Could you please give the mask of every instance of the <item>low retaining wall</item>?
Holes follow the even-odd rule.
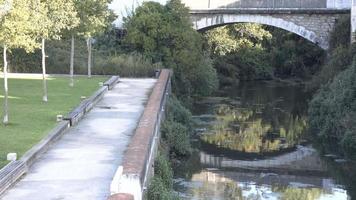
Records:
[[[167,99],[171,89],[171,71],[166,69],[161,71],[157,82],[149,98],[148,102],[142,115],[134,135],[125,153],[122,166],[119,167],[112,181],[110,190],[112,196],[108,199],[123,200],[128,199],[141,200],[144,192],[148,184],[149,180],[153,175],[153,171],[154,159],[156,155],[160,137],[160,128],[161,122],[164,118],[164,107],[165,109]]]
[[[103,84],[103,86],[93,94],[90,98],[86,99],[80,103],[80,105],[71,111],[64,119],[69,121],[71,126],[75,125],[76,124],[83,118],[86,113],[90,111],[93,107],[103,96],[107,91],[112,89],[116,84],[119,80],[119,76],[113,76]]]
[[[23,175],[27,173],[29,169],[36,160],[45,152],[49,149],[51,145],[63,136],[68,128],[80,121],[83,116],[92,109],[94,105],[98,102],[109,89],[111,90],[119,81],[119,76],[114,76],[102,85],[105,85],[98,90],[89,98],[85,100],[78,106],[72,110],[65,119],[65,121],[58,123],[56,127],[52,129],[50,133],[36,145],[24,154],[20,160],[11,162],[0,170],[0,197],[6,190],[17,182]]]

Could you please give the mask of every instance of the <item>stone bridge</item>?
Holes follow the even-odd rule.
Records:
[[[329,36],[334,27],[335,23],[340,17],[344,15],[348,16],[353,10],[351,4],[351,0],[237,0],[196,0],[198,1],[183,0],[182,2],[191,9],[190,13],[194,28],[199,31],[209,30],[215,27],[236,23],[257,23],[277,27],[294,33],[314,43],[324,49],[328,49],[329,45]],[[356,25],[356,19],[351,22]],[[356,26],[352,26],[354,32]]]

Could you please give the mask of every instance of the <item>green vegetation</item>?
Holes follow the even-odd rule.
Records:
[[[159,155],[156,157],[155,164],[155,173],[153,178],[151,181],[147,191],[147,199],[150,200],[172,200],[179,199],[173,192],[172,194],[173,188],[173,171],[168,160],[168,158],[163,155]]]
[[[172,194],[173,188],[173,171],[169,162],[169,158],[181,158],[186,157],[191,154],[190,133],[192,132],[191,119],[192,115],[181,103],[174,95],[168,100],[167,104],[166,119],[162,125],[161,130],[163,137],[162,136],[161,152],[163,152],[156,158],[155,163],[155,174],[149,186],[147,193],[147,199],[152,200],[161,200],[180,199],[176,195]]]
[[[88,75],[91,76],[91,37],[103,31],[111,24],[114,19],[114,13],[107,7],[111,0],[87,0],[83,1],[67,0],[12,0],[9,6],[11,9],[0,16],[0,44],[3,48],[3,58],[2,67],[4,75],[3,82],[4,80],[3,121],[5,125],[9,123],[9,90],[7,74],[9,70],[8,63],[8,53],[13,50],[18,51],[25,55],[30,52],[34,52],[37,49],[41,49],[41,64],[39,64],[39,51],[34,54],[36,59],[38,59],[36,67],[42,66],[43,82],[43,90],[42,101],[48,102],[48,95],[46,77],[46,40],[60,39],[65,35],[72,35],[71,52],[71,81],[70,85],[73,86],[74,36],[75,33],[87,39],[88,53]],[[8,4],[9,2],[1,1],[1,4]],[[29,72],[35,72],[30,68]],[[21,66],[30,67],[23,64]]]
[[[206,36],[207,40],[212,52],[212,57],[214,61],[214,65],[219,75],[221,85],[229,85],[234,82],[238,81],[255,80],[263,80],[276,78],[310,79],[312,75],[318,71],[324,59],[324,52],[317,46],[296,35],[277,28],[261,26],[257,24],[242,23],[238,24],[228,25],[207,31]]]
[[[352,47],[349,46],[350,38],[350,25],[349,18],[345,17],[340,20],[336,25],[335,29],[331,35],[330,46],[330,56],[318,75],[314,77],[310,84],[308,85],[310,89],[319,89],[314,96],[309,106],[309,123],[311,132],[321,144],[323,151],[330,152],[337,152],[350,158],[356,159],[356,126],[355,128],[356,98],[355,78],[356,72],[356,62],[351,63],[354,55]]]
[[[331,32],[330,41],[329,40],[330,45],[330,49],[328,50],[330,55],[326,60],[324,65],[321,68],[320,72],[318,72],[308,84],[307,87],[310,90],[316,90],[330,81],[339,73],[344,70],[351,65],[353,53],[350,47],[350,16],[345,16],[338,21],[335,26],[333,31]]]
[[[101,50],[97,50],[94,48],[92,53],[93,55],[93,60],[92,73],[96,75],[119,75],[123,77],[151,77],[154,75],[154,71],[163,67],[161,63],[152,64],[151,60],[138,53],[125,53],[115,54],[115,52]],[[69,74],[70,69],[62,66],[68,66],[70,62],[69,52],[70,46],[70,39],[64,39],[60,41],[47,41],[47,72],[50,74]],[[8,61],[13,64],[9,67],[9,71],[20,73],[41,73],[41,53],[37,50],[33,53],[28,54],[23,49],[14,49],[10,55]],[[74,74],[87,74],[87,52],[84,39],[77,39],[77,44],[75,49],[74,70]],[[101,46],[101,43],[96,44]]]
[[[356,82],[355,78],[356,74],[356,61],[354,64],[346,70],[337,75],[331,83],[323,86],[320,90],[314,97],[310,104],[309,111],[309,122],[311,130],[324,145],[329,150],[343,150],[339,153],[343,153],[350,157],[356,159],[356,126],[355,128],[356,120]]]
[[[77,78],[75,87],[69,87],[68,84],[69,79],[61,77],[52,77],[48,79],[49,97],[50,101],[45,103],[40,100],[42,95],[41,80],[39,79],[9,79],[10,90],[9,97],[9,103],[10,107],[9,111],[10,115],[10,122],[7,126],[1,125],[0,128],[0,168],[6,164],[6,154],[10,152],[16,152],[20,156],[41,140],[56,124],[56,115],[60,114],[65,115],[73,108],[80,103],[80,96],[90,96],[99,86],[98,82],[106,81],[106,77],[94,77],[91,79],[80,77]],[[4,96],[0,95],[0,103],[4,102]],[[0,87],[3,88],[2,82],[0,82]]]
[[[191,96],[208,95],[217,88],[217,78],[215,70],[212,65],[212,61],[204,50],[204,45],[202,36],[191,27],[191,23],[189,17],[189,10],[178,0],[170,0],[164,6],[158,3],[150,2],[145,2],[133,12],[133,14],[125,19],[125,25],[128,33],[123,42],[129,50],[137,51],[146,56],[154,62],[160,62],[166,67],[172,68],[174,72],[173,86],[175,94],[186,103],[191,103]]]
[[[164,123],[163,123],[161,131],[162,131],[163,140],[168,144],[169,151],[173,157],[180,157],[190,155],[191,151],[190,137],[192,132],[191,123],[192,119],[191,113],[184,107],[182,105],[178,99],[173,95],[169,100],[167,106],[167,117]]]

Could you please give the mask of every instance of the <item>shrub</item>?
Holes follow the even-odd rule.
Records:
[[[97,56],[97,59],[95,61],[94,68],[93,70],[94,74],[102,75],[106,75],[111,74],[109,75],[117,74],[124,77],[153,77],[155,69],[163,68],[160,63],[154,64],[148,59],[142,55],[135,53],[125,54],[113,56]]]
[[[167,118],[171,121],[175,121],[182,124],[183,125],[189,130],[191,130],[192,126],[192,115],[190,111],[182,105],[182,103],[175,97],[177,96],[172,96],[169,100],[167,106],[168,114]]]
[[[356,146],[356,139],[355,135],[356,131],[355,125],[356,101],[356,59],[352,66],[347,69],[336,76],[332,82],[321,88],[321,89],[313,98],[309,106],[309,124],[312,133],[328,147],[334,147],[334,149],[342,149],[342,153],[353,158],[356,154],[355,150]]]
[[[172,181],[173,177],[173,172],[169,162],[166,157],[162,156],[164,155],[159,155],[155,160],[155,176],[160,177],[162,180],[166,188],[171,189],[172,189],[173,183]]]
[[[331,80],[338,74],[342,71],[346,69],[351,63],[352,57],[351,53],[348,47],[339,46],[332,52],[328,60],[321,70],[311,81],[306,87],[310,90],[314,90],[327,83]]]
[[[187,128],[183,125],[173,121],[167,120],[163,123],[162,130],[163,138],[166,140],[170,147],[171,154],[172,153],[173,153],[178,156],[184,156],[189,155],[191,151],[190,138]]]
[[[351,26],[350,21],[350,15],[346,15],[348,16],[343,16],[341,17],[337,20],[333,30],[330,35],[330,39],[329,42],[330,46],[329,50],[332,51],[338,47],[340,46],[347,47],[349,46],[350,42],[350,35],[351,29],[350,31]]]
[[[330,38],[329,42],[330,46],[328,52],[329,50],[329,56],[326,60],[325,64],[322,67],[319,73],[315,76],[313,78],[309,84],[307,85],[307,89],[311,90],[315,90],[319,88],[330,81],[338,74],[342,71],[346,69],[351,63],[352,59],[352,55],[355,55],[351,47],[350,49],[350,16],[342,16],[336,23],[334,29],[330,34]]]
[[[147,192],[147,199],[150,200],[170,200],[172,195],[171,195],[169,190],[165,187],[165,183],[164,182],[160,177],[154,176],[149,185]]]
[[[355,159],[356,159],[356,130],[354,129],[352,130],[347,130],[341,142],[341,144],[346,154],[347,155],[352,158]]]

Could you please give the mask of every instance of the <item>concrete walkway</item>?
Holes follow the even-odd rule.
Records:
[[[105,200],[109,197],[110,182],[122,160],[123,153],[128,145],[137,123],[144,109],[144,105],[156,80],[154,79],[121,79],[121,82],[112,90],[105,94],[103,98],[94,108],[78,125],[73,127],[47,152],[32,166],[28,174],[18,183],[11,189],[4,194],[2,200]]]

